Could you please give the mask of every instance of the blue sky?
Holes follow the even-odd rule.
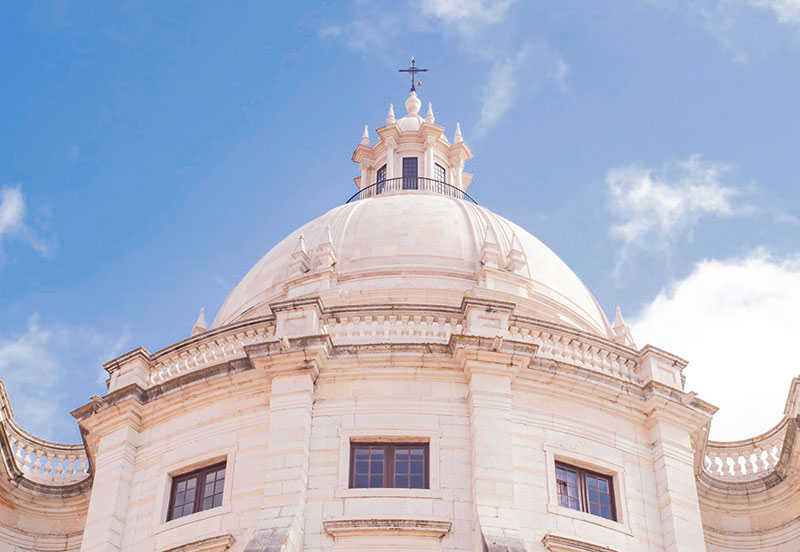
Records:
[[[412,54],[428,69],[419,92],[451,135],[458,120],[475,157],[466,167],[475,177],[469,191],[480,203],[526,227],[562,257],[591,289],[611,319],[619,304],[639,346],[651,343],[689,359],[687,387],[722,408],[711,428],[713,438],[746,438],[779,421],[791,378],[800,374],[793,348],[800,333],[800,167],[798,128],[800,120],[800,0],[759,0],[515,2],[511,0],[440,0],[375,3],[237,3],[221,9],[218,3],[47,3],[5,5],[0,17],[0,225],[0,370],[21,425],[44,437],[75,442],[78,432],[68,412],[104,390],[102,362],[139,345],[153,351],[187,336],[202,306],[211,320],[234,285],[267,250],[296,227],[344,201],[353,191],[357,167],[349,160],[364,125],[381,126],[390,101],[402,111],[408,80],[397,72]]]

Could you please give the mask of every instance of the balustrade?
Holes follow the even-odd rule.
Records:
[[[729,442],[708,441],[705,452],[703,469],[709,475],[717,479],[729,481],[742,481],[758,479],[774,469],[779,462],[788,421],[784,419],[781,423],[761,436],[751,439]]]
[[[12,420],[6,420],[2,426],[6,431],[13,455],[17,465],[25,478],[40,484],[55,486],[64,486],[79,482],[88,477],[90,465],[83,446],[79,444],[73,445],[52,442],[37,438],[24,431]]]

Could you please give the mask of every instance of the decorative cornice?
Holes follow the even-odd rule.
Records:
[[[368,519],[352,519],[324,520],[323,525],[326,531],[335,538],[350,536],[374,536],[399,535],[418,536],[434,538],[441,538],[450,532],[452,525],[451,521],[424,519],[380,519],[370,518]]]
[[[542,542],[546,549],[551,552],[617,552],[616,549],[571,538],[551,534],[547,534],[543,537]]]
[[[207,538],[177,546],[168,549],[164,549],[163,552],[224,552],[230,549],[235,542],[235,538],[230,534],[223,535]]]

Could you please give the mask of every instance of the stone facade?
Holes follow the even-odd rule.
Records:
[[[19,427],[0,383],[0,550],[111,552],[424,550],[429,551],[795,551],[800,550],[800,458],[795,442],[800,424],[800,379],[794,380],[783,420],[771,431],[754,439],[732,443],[708,442],[706,434],[716,409],[683,388],[684,360],[649,345],[637,350],[620,314],[612,326],[583,284],[550,250],[518,226],[473,203],[465,191],[472,178],[462,170],[471,154],[458,129],[452,144],[412,93],[400,120],[391,111],[375,145],[366,132],[352,159],[360,165],[357,197],[294,232],[259,261],[230,295],[210,330],[201,316],[188,338],[153,354],[141,347],[107,363],[109,392],[72,412],[85,438],[80,446],[40,441]],[[356,488],[351,477],[353,448],[370,443],[401,448],[413,443],[426,450],[426,485],[421,488]],[[171,520],[176,478],[224,461],[226,474],[219,504]],[[611,482],[612,519],[564,505],[556,472],[562,464]],[[414,177],[402,170],[408,157],[416,157]]]

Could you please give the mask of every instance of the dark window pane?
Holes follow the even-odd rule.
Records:
[[[396,475],[395,480],[395,487],[398,488],[409,488],[409,479],[407,475]]]
[[[599,506],[595,504],[591,503],[590,502],[589,509],[590,513],[595,515],[599,515]]]
[[[424,483],[423,478],[424,477],[415,475],[410,477],[410,488],[420,489],[424,487]]]
[[[368,486],[368,477],[365,475],[356,475],[354,479],[354,487],[357,488],[367,488]]]
[[[355,468],[355,472],[358,473],[367,473],[368,471],[369,462],[367,461],[356,461]]]
[[[190,514],[193,513],[193,503],[189,503],[185,505],[184,504],[182,516],[185,516]]]
[[[607,493],[609,489],[608,482],[607,480],[602,480],[602,479],[598,481],[600,491]]]
[[[587,476],[587,484],[589,489],[596,489],[597,487],[597,480],[593,477],[589,476],[588,478]]]
[[[378,488],[383,487],[383,476],[381,475],[372,475],[370,478],[370,488]]]
[[[559,497],[559,504],[560,506],[569,507],[569,498],[565,496],[561,495]]]
[[[195,477],[188,480],[187,481],[187,488],[191,489],[195,488],[197,482],[197,478]]]
[[[177,485],[176,490],[180,492],[185,490],[186,486],[186,482],[184,479],[183,481],[179,481]]]
[[[608,494],[602,493],[604,494],[600,494],[600,501],[599,501],[601,505],[606,507],[610,506],[610,497]]]
[[[374,461],[370,464],[370,473],[374,475],[375,474],[383,474],[384,468],[384,466],[382,462]]]
[[[404,462],[399,462],[395,465],[395,469],[396,473],[401,473],[405,474],[409,473],[409,463],[406,461],[402,461]]]
[[[612,517],[610,508],[601,508],[600,515],[605,518],[608,519],[613,519]]]
[[[415,474],[422,474],[424,471],[424,464],[421,462],[412,462],[410,468],[411,468],[410,473]]]
[[[213,507],[218,507],[221,505],[222,499],[222,494],[218,494],[214,496],[213,503]]]
[[[213,503],[213,497],[209,496],[211,497],[204,498],[202,505],[201,510],[206,510],[211,508]]]
[[[356,460],[368,460],[369,456],[369,449],[367,448],[356,448],[355,450],[355,454]]]

